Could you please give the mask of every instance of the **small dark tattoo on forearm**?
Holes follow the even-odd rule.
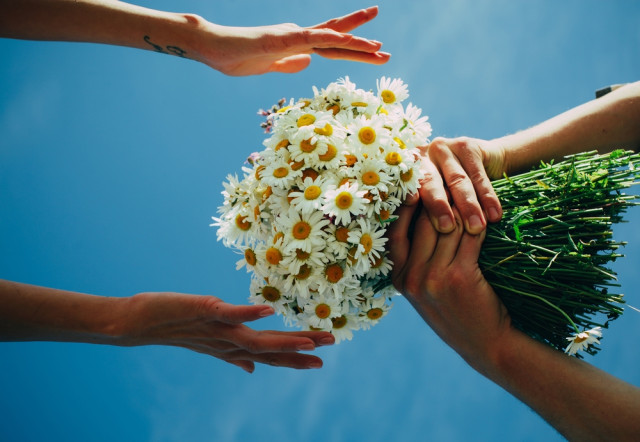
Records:
[[[148,44],[153,47],[156,52],[167,54],[172,54],[185,59],[187,52],[181,48],[176,46],[169,46],[163,47],[152,42],[151,43],[150,37],[145,35],[143,40]]]

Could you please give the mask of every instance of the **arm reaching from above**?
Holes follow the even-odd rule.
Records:
[[[602,97],[580,105],[535,126],[520,132],[491,140],[485,140],[463,137],[453,139],[437,138],[426,148],[426,155],[430,161],[426,166],[426,176],[420,193],[431,220],[439,232],[451,232],[455,227],[452,204],[458,209],[467,232],[476,234],[485,229],[486,223],[499,221],[502,215],[500,204],[491,186],[490,180],[501,178],[503,173],[512,174],[531,168],[543,160],[559,159],[570,154],[593,150],[605,152],[618,148],[636,150],[640,149],[640,82],[636,82],[621,87]]]
[[[375,18],[378,11],[377,6],[365,9],[309,27],[301,27],[292,23],[255,27],[231,27],[214,24],[194,14],[159,11],[113,0],[0,0],[0,37],[23,39],[92,42],[145,49],[191,59],[201,62],[227,75],[239,76],[278,72],[293,73],[306,68],[310,62],[310,54],[315,53],[328,58],[382,64],[388,61],[389,54],[379,51],[382,43],[348,34],[350,31]]]
[[[569,440],[592,441],[634,441],[640,433],[640,389],[608,374],[583,361],[566,355],[534,340],[513,327],[508,312],[480,271],[477,261],[484,236],[467,234],[457,213],[454,231],[446,234],[437,234],[426,212],[415,199],[399,209],[399,218],[389,228],[390,257],[394,263],[392,277],[396,288],[404,294],[429,326],[473,368],[529,406]],[[409,233],[411,224],[414,230],[410,238]]]
[[[255,331],[242,323],[274,314],[272,307],[256,305],[232,305],[214,297],[172,293],[143,293],[123,298],[90,295],[0,280],[0,341],[44,341],[77,342],[123,346],[166,345],[181,347],[213,356],[252,372],[258,363],[302,369],[322,367],[322,362],[318,357],[297,352],[313,350],[319,345],[331,345],[335,339],[328,332],[301,332]]]

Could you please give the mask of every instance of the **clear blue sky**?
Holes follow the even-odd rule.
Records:
[[[217,242],[209,223],[221,201],[221,183],[227,173],[239,170],[248,153],[260,149],[263,138],[255,111],[284,97],[310,96],[312,84],[321,87],[347,74],[362,88],[373,88],[379,76],[400,76],[410,85],[410,100],[429,114],[435,135],[491,138],[522,129],[590,99],[600,86],[640,80],[640,3],[627,1],[447,1],[400,2],[381,0],[379,17],[359,30],[359,34],[382,41],[392,60],[380,67],[315,59],[307,70],[295,75],[272,74],[259,77],[230,78],[194,62],[140,50],[84,44],[0,40],[0,263],[0,278],[102,295],[125,296],[142,291],[176,291],[216,295],[235,303],[247,302],[248,274],[235,271],[236,256]],[[253,376],[213,358],[178,349],[160,347],[132,348],[50,343],[1,343],[0,349],[0,441],[423,441],[550,441],[562,439],[532,411],[477,374],[437,338],[400,297],[392,311],[378,327],[356,334],[354,340],[317,352],[326,361],[323,370],[297,371],[259,366]],[[372,4],[363,1],[281,2],[181,0],[138,3],[150,7],[198,14],[221,25],[255,25],[288,22],[310,25]],[[640,385],[640,355],[635,342],[640,333],[640,313],[630,310],[606,331],[601,353],[587,360],[636,385]],[[616,238],[629,242],[625,258],[614,264],[629,304],[640,307],[640,210],[629,212],[629,224],[616,226]],[[254,323],[256,328],[284,328],[279,317]]]

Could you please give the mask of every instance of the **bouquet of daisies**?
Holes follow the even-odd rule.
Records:
[[[264,126],[272,135],[264,141],[265,149],[251,156],[241,181],[233,174],[224,185],[224,203],[212,225],[218,227],[217,236],[227,246],[239,250],[244,257],[237,264],[238,269],[245,267],[252,273],[250,302],[270,305],[285,318],[286,323],[306,329],[331,331],[338,341],[352,338],[353,330],[370,328],[389,311],[394,293],[386,277],[392,266],[385,253],[385,232],[395,210],[407,195],[417,191],[421,177],[419,147],[427,144],[432,129],[421,110],[409,103],[405,108],[402,103],[408,96],[407,86],[400,80],[382,77],[377,83],[377,92],[360,89],[347,78],[332,83],[325,89],[313,88],[313,97],[285,105],[283,101],[269,112],[261,111],[269,118]]]
[[[285,99],[261,115],[268,117],[262,128],[272,135],[264,141],[265,150],[252,155],[241,180],[231,174],[224,186],[224,203],[212,225],[218,227],[217,238],[243,255],[236,268],[246,267],[251,274],[251,302],[271,305],[291,326],[332,332],[338,341],[351,338],[354,330],[372,327],[389,311],[394,294],[389,275],[392,264],[385,255],[385,232],[394,212],[406,196],[417,191],[421,177],[419,146],[427,145],[432,128],[417,106],[401,104],[408,96],[407,87],[400,79],[380,78],[376,93],[359,89],[346,78],[314,92],[313,97],[285,104]],[[602,156],[594,152],[567,157],[564,161],[548,164],[522,174],[492,182],[503,207],[503,220],[489,226],[478,262],[484,275],[508,309],[515,326],[537,340],[573,355],[580,350],[596,354],[602,329],[622,313],[623,297],[610,289],[618,286],[615,273],[606,265],[621,256],[616,250],[625,243],[612,240],[612,225],[621,221],[624,210],[636,204],[634,195],[626,195],[621,191],[638,182],[640,154],[617,151]]]

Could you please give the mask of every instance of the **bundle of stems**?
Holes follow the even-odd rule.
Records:
[[[612,225],[623,221],[622,215],[628,207],[639,204],[637,195],[626,195],[621,191],[639,182],[640,171],[634,167],[634,162],[640,165],[640,154],[619,150],[606,154],[590,152],[569,156],[557,163],[542,163],[540,167],[528,172],[494,181],[493,186],[501,202],[504,214],[501,222],[489,225],[478,262],[484,275],[508,309],[514,326],[536,339],[563,351],[567,344],[567,338],[583,330],[597,326],[606,327],[623,312],[623,295],[612,293],[618,285],[615,272],[606,266],[623,255],[617,250],[626,243],[613,240]],[[590,345],[586,352],[593,355],[600,349],[597,345]]]

